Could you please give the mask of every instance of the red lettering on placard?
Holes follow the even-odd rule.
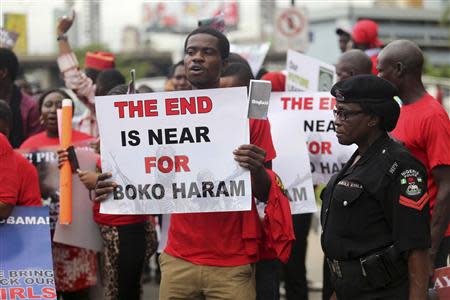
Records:
[[[166,115],[178,115],[178,98],[169,98],[165,100]]]
[[[157,101],[155,100],[145,100],[144,102],[144,106],[145,116],[148,117],[158,116],[157,107]]]
[[[118,108],[119,118],[124,118],[125,115],[124,108],[129,104],[125,101],[121,101],[119,102],[115,102],[113,106]]]
[[[283,109],[286,110],[290,108],[292,110],[312,110],[313,108],[313,97],[297,97],[299,98],[293,97],[282,97],[281,100],[283,103]],[[289,104],[290,102],[290,106],[289,108]]]
[[[168,156],[162,156],[158,158],[154,157],[155,156],[149,157],[144,158],[145,167],[145,171],[148,175],[151,173],[153,168],[157,167],[160,172],[165,173],[169,173],[175,169],[175,172],[190,172],[190,169],[188,165],[189,161],[188,156],[184,155],[175,155],[173,158]]]
[[[25,292],[24,288],[19,287],[9,288],[9,295],[10,299],[16,299],[17,296],[20,299],[26,299]]]
[[[197,109],[198,113],[209,113],[212,109],[212,101],[209,97],[205,96],[199,96],[201,97],[197,97]]]
[[[184,97],[176,98],[167,98],[165,101],[166,115],[179,115],[194,114],[198,114],[209,113],[212,109],[213,106],[211,98],[206,96],[200,96],[196,97],[191,97],[188,99]]]
[[[41,299],[41,296],[39,295],[34,295],[33,288],[31,287],[27,287],[27,291],[28,299]]]
[[[311,97],[305,97],[304,100],[304,109],[307,110],[312,110],[313,108],[313,98]]]
[[[312,154],[332,154],[331,149],[331,142],[325,141],[321,141],[319,142],[315,141],[311,141],[307,143],[308,149],[308,151]]]
[[[289,100],[290,102],[290,98],[288,97],[281,97],[281,101],[283,102],[283,110],[287,110],[288,106],[287,107]]]
[[[53,288],[47,287],[42,289],[42,297],[46,299],[52,299],[56,298],[57,294],[55,289]]]
[[[333,97],[321,97],[319,103],[320,103],[319,108],[321,110],[332,110],[335,108],[336,104],[336,99]]]
[[[157,107],[157,101],[153,99],[151,100],[125,101],[114,102],[114,107],[118,108],[119,118],[125,118],[125,116],[130,118],[141,117],[149,117],[158,116]],[[128,112],[127,110],[128,107]]]

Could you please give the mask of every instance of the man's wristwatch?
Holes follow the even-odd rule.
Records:
[[[57,37],[57,41],[61,41],[62,40],[67,41],[67,39],[68,39],[66,35],[58,35]]]

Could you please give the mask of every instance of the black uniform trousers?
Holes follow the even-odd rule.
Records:
[[[409,282],[407,277],[402,278],[385,287],[374,289],[370,284],[367,279],[361,276],[359,277],[337,278],[332,274],[332,280],[338,300],[407,300],[409,297]]]

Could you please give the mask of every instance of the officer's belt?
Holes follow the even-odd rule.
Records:
[[[332,273],[338,278],[348,278],[367,277],[375,274],[369,274],[373,268],[374,264],[383,269],[386,276],[393,280],[397,277],[400,276],[404,269],[405,265],[405,260],[396,251],[393,245],[392,245],[379,252],[358,259],[341,261],[327,258],[327,262]]]

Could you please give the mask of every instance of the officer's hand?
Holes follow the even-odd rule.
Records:
[[[239,164],[242,167],[249,169],[253,175],[264,170],[264,165],[266,153],[263,149],[251,144],[242,145],[237,149],[233,151],[234,158]]]
[[[108,198],[109,194],[113,192],[115,187],[117,187],[117,183],[110,181],[106,181],[107,179],[112,177],[112,173],[103,173],[98,176],[97,182],[95,186],[95,197],[94,201],[99,202],[106,200]]]
[[[64,34],[70,29],[73,24],[75,17],[75,12],[73,9],[71,12],[71,16],[68,17],[66,16],[61,17],[58,21],[57,28],[57,34],[60,36]]]
[[[65,149],[59,149],[58,151],[57,149],[58,161],[58,168],[60,169],[67,160],[68,162],[68,151]]]

